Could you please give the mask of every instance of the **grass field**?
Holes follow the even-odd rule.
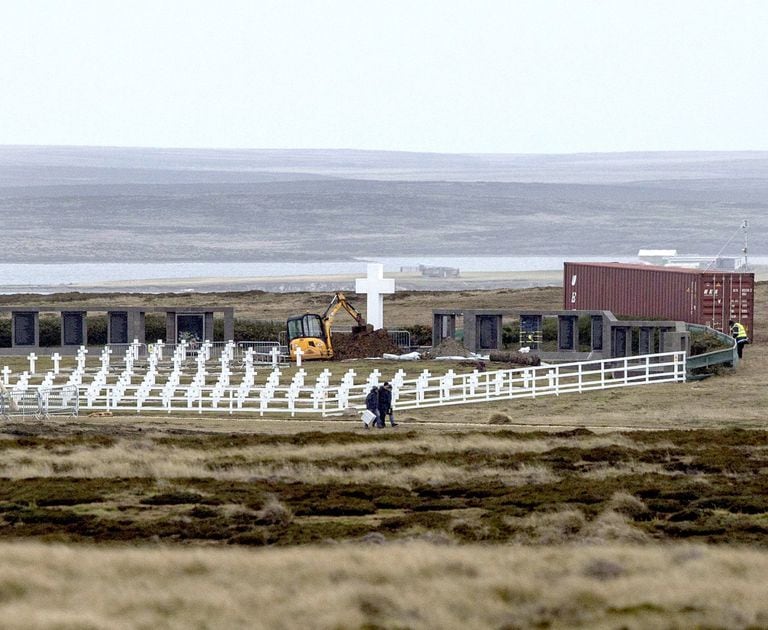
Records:
[[[768,394],[764,349],[768,285],[759,284],[756,302],[757,334],[739,369],[697,382],[402,413],[399,428],[365,432],[354,419],[300,419],[216,417],[81,417],[73,420],[5,425],[0,444],[0,605],[5,627],[83,628],[186,627],[462,628],[583,627],[768,627],[765,585],[768,575],[768,434],[764,431]],[[399,296],[386,306],[391,321],[425,323],[432,308],[472,300],[497,308],[558,308],[559,290],[540,289],[527,291]],[[276,297],[270,311],[279,319],[307,296]],[[385,377],[399,365],[377,362]]]

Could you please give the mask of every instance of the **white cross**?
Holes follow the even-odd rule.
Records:
[[[305,352],[300,348],[302,347],[297,347],[295,351],[296,361],[296,365],[297,367],[301,367],[302,363],[302,356]]]
[[[373,326],[375,331],[384,327],[383,312],[383,294],[393,294],[395,291],[395,283],[393,279],[383,279],[383,265],[379,263],[369,263],[367,266],[367,277],[362,279],[355,279],[355,293],[367,293],[367,322]]]
[[[9,367],[10,366],[5,365],[2,371],[3,378],[3,382],[5,386],[8,386],[10,381],[9,378],[12,371]]]
[[[84,369],[86,358],[86,354],[88,353],[88,349],[82,346],[78,350],[76,360],[77,358],[77,369],[82,372]]]
[[[277,367],[278,359],[280,352],[279,348],[275,345],[270,351],[271,358],[272,360],[272,365]]]
[[[30,374],[35,374],[36,361],[38,358],[34,352],[32,352],[27,357],[30,363],[30,367],[29,370]]]
[[[56,352],[52,355],[53,367],[53,372],[55,375],[59,374],[60,368],[61,355],[57,352]]]

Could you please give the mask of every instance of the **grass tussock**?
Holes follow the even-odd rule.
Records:
[[[438,539],[464,544],[473,542],[538,544],[628,542],[645,544],[656,539],[765,545],[768,538],[768,502],[760,481],[768,465],[768,440],[762,432],[725,430],[596,434],[583,429],[548,433],[489,428],[427,434],[415,432],[313,432],[273,435],[206,434],[152,435],[99,439],[93,436],[25,437],[0,441],[5,476],[0,478],[0,537],[103,542],[126,541],[204,542],[208,544],[293,545],[327,541]]]
[[[763,627],[768,619],[768,603],[763,593],[768,571],[768,553],[763,551],[686,546],[585,546],[535,547],[439,546],[421,543],[266,549],[259,551],[200,548],[99,549],[59,545],[1,544],[0,557],[5,572],[0,587],[5,614],[4,627],[11,629],[35,627],[129,627],[166,627],[249,627],[260,628],[291,627],[333,628],[342,627],[476,628],[523,627],[711,627],[726,628]]]

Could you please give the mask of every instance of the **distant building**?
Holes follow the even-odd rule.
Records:
[[[661,265],[665,264],[667,259],[677,256],[677,250],[671,249],[640,249],[638,252],[638,258],[643,262],[653,264]]]
[[[439,266],[417,265],[419,266],[400,266],[400,273],[420,273],[423,277],[442,278],[460,277],[460,269],[451,267]]]
[[[638,252],[638,257],[640,261],[647,264],[670,267],[682,267],[692,269],[713,269],[727,271],[734,271],[740,269],[743,265],[743,259],[739,257],[707,256],[691,255],[678,255],[677,250],[666,250],[640,249]]]

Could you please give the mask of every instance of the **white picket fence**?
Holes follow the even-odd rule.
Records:
[[[209,373],[201,360],[192,381],[177,368],[163,376],[166,381],[160,383],[158,373],[149,372],[141,379],[129,373],[123,374],[117,383],[109,383],[97,374],[89,385],[80,385],[80,409],[148,413],[183,411],[187,412],[272,415],[314,414],[324,416],[339,414],[350,408],[363,410],[365,396],[371,387],[379,384],[380,370],[373,370],[363,382],[354,382],[358,374],[349,369],[335,386],[330,383],[332,375],[327,368],[314,382],[308,383],[303,369],[297,371],[289,383],[281,382],[282,372],[275,367],[260,384],[255,369],[247,368],[244,373],[234,373],[223,363],[219,375]],[[394,409],[401,410],[565,394],[658,383],[684,382],[686,377],[686,357],[683,351],[622,358],[458,374],[449,369],[445,374],[433,375],[424,370],[415,378],[407,378],[402,368],[392,379]],[[207,383],[206,375],[217,376],[216,384]]]

